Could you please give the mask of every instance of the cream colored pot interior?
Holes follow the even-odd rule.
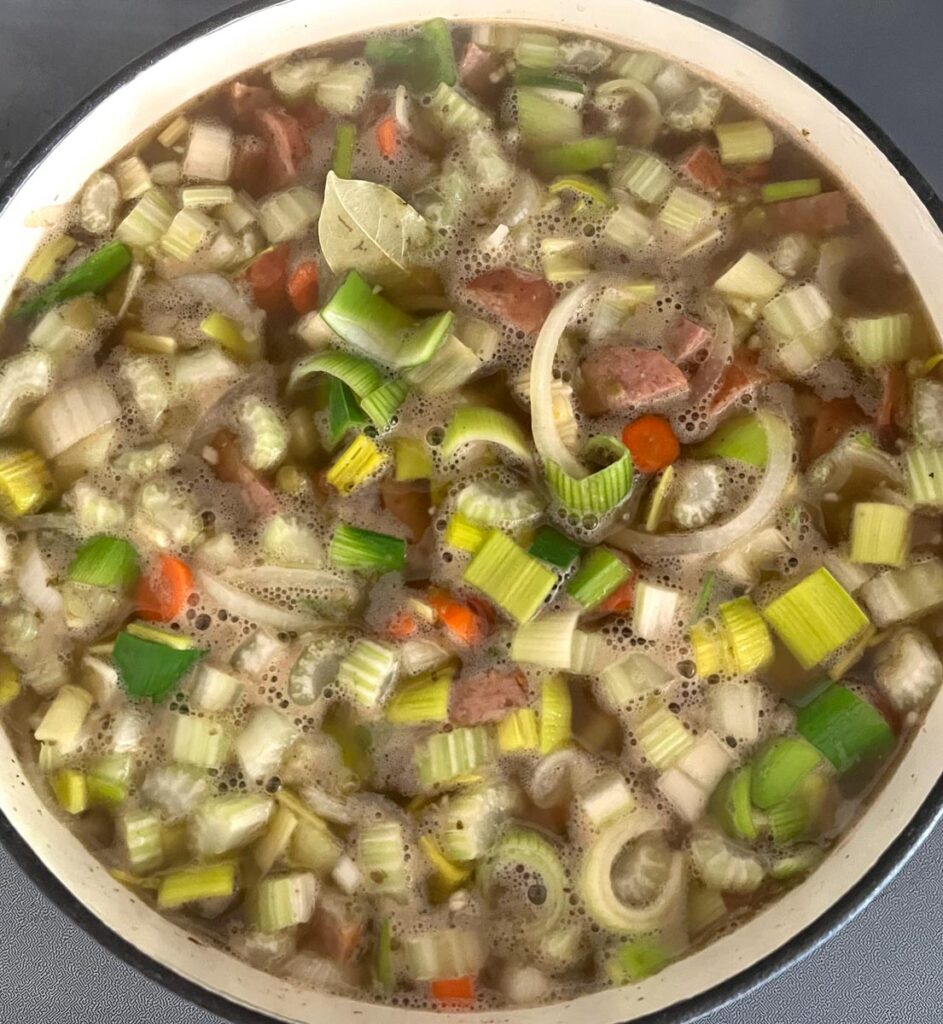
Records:
[[[291,50],[376,27],[439,16],[481,20],[512,19],[598,35],[660,51],[710,77],[751,103],[764,104],[779,123],[804,130],[808,144],[852,186],[888,235],[921,292],[939,332],[943,333],[943,236],[913,191],[878,148],[853,124],[803,81],[745,44],[680,15],[639,0],[485,0],[402,0],[394,5],[375,0],[347,0],[338,4],[290,0],[247,15],[184,45],[134,76],[83,118],[35,168],[0,216],[0,303],[6,297],[40,235],[25,223],[31,210],[68,201],[91,173],[150,125],[217,82]],[[537,1009],[465,1015],[476,1020],[572,1024],[589,1019],[600,1024],[630,1020],[701,993],[762,959],[811,923],[858,881],[908,823],[937,780],[943,723],[943,701],[938,698],[894,775],[867,813],[811,878],[734,933],[638,985],[588,995],[575,1002]],[[390,1024],[406,1016],[406,1011],[307,992],[183,939],[185,934],[118,885],[36,798],[5,735],[0,734],[0,808],[47,866],[104,923],[150,957],[193,982],[248,1007],[289,1021],[351,1023],[366,1012],[375,1024]]]

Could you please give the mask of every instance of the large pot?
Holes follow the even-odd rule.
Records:
[[[395,6],[372,0],[317,5],[308,0],[284,0],[280,3],[250,2],[190,30],[129,66],[68,115],[13,173],[0,196],[0,305],[4,301],[37,242],[38,230],[25,225],[30,211],[69,200],[92,173],[147,127],[223,79],[300,47],[377,27],[434,17],[517,20],[613,38],[615,42],[653,49],[690,65],[751,105],[769,106],[767,117],[802,135],[807,145],[850,186],[884,230],[918,288],[939,334],[943,335],[943,232],[943,205],[903,155],[865,115],[810,70],[766,42],[678,0],[513,0],[475,0],[401,0]],[[809,879],[735,931],[641,983],[542,1008],[464,1015],[474,1020],[575,1024],[579,1020],[685,1022],[755,987],[809,951],[865,905],[900,868],[942,814],[943,784],[939,779],[939,737],[943,735],[943,698],[937,698],[893,773],[868,810]],[[38,798],[7,737],[0,730],[0,838],[32,878],[97,939],[150,976],[233,1021],[355,1022],[366,1015],[377,1024],[403,1024],[409,1011],[305,991],[209,948],[152,910],[112,878]]]

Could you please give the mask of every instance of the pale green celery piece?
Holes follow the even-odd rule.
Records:
[[[166,910],[203,900],[224,898],[233,895],[236,889],[236,866],[231,860],[218,863],[178,870],[165,875],[161,878],[157,896],[158,908]]]
[[[140,198],[132,209],[118,225],[115,231],[115,237],[129,246],[144,248],[157,244],[170,227],[174,214],[174,208],[159,189],[151,189]]]
[[[676,187],[669,195],[664,205],[657,215],[656,221],[672,235],[682,240],[689,240],[704,229],[715,212],[714,204],[709,200],[683,187]]]
[[[480,590],[513,618],[524,623],[535,615],[557,583],[557,577],[538,561],[530,556],[503,533],[494,529],[466,567],[463,577],[464,581]]]
[[[183,173],[186,178],[198,180],[224,182],[229,179],[233,157],[234,139],[232,129],[221,122],[197,121],[192,124],[182,166]]]
[[[772,132],[766,124],[759,120],[747,120],[716,125],[714,130],[718,141],[721,162],[725,164],[747,164],[767,161],[772,155],[775,143]]]
[[[269,242],[276,244],[299,237],[307,232],[317,221],[322,208],[321,199],[312,191],[302,186],[296,186],[268,197],[259,203],[259,221]]]

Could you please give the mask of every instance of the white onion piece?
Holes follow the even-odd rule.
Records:
[[[623,78],[605,82],[596,87],[596,99],[603,101],[626,100],[630,97],[634,97],[640,101],[645,109],[645,115],[632,125],[634,132],[632,143],[643,148],[651,145],[657,135],[663,121],[660,103],[652,91],[635,78]]]
[[[262,565],[225,570],[217,576],[224,584],[237,586],[277,587],[284,590],[329,590],[333,593],[354,602],[360,597],[361,592],[359,587],[350,577],[331,569],[289,567],[274,565]]]
[[[34,536],[30,537],[20,545],[20,563],[17,575],[17,583],[21,594],[29,604],[47,618],[56,618],[63,613],[63,601],[60,593],[49,585],[49,570],[40,554]]]
[[[259,337],[264,316],[262,312],[253,308],[243,297],[233,283],[221,275],[209,273],[194,273],[175,278],[174,284],[184,289],[216,311],[229,317],[240,325],[250,341]]]
[[[239,616],[258,625],[268,626],[275,629],[298,631],[310,630],[320,624],[320,620],[314,615],[286,610],[254,597],[205,572],[198,572],[197,579],[201,592],[233,615]]]
[[[530,374],[531,416],[532,433],[536,448],[544,462],[552,459],[573,479],[583,479],[588,472],[572,454],[561,437],[553,413],[553,364],[559,342],[571,318],[591,291],[591,281],[585,281],[561,298],[552,309],[541,329],[533,351]]]
[[[710,315],[714,328],[714,335],[708,356],[700,366],[691,381],[691,404],[696,404],[714,391],[733,355],[734,330],[729,312],[723,303],[718,302],[710,304]]]
[[[681,555],[704,555],[722,551],[744,538],[763,522],[775,509],[792,477],[794,444],[791,430],[787,422],[777,415],[769,412],[757,413],[766,431],[768,454],[768,460],[763,480],[748,504],[735,516],[726,522],[697,531],[665,534],[654,534],[628,529],[619,530],[607,538],[607,543],[637,555],[644,560],[666,558]]]

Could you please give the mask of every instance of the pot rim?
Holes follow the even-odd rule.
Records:
[[[755,991],[810,955],[850,922],[895,879],[943,817],[943,779],[942,775],[904,828],[857,883],[802,930],[760,960],[697,995],[634,1019],[633,1024],[689,1024]],[[0,843],[39,891],[100,945],[150,979],[191,1002],[235,1024],[278,1024],[277,1018],[261,1013],[193,982],[149,956],[107,925],[58,879],[0,810]],[[943,201],[923,175],[887,133],[865,111],[826,78],[784,48],[723,15],[702,8],[687,0],[646,0],[654,4],[733,37],[793,73],[862,130],[901,175],[938,226],[943,230]],[[0,214],[46,155],[96,106],[136,77],[138,73],[190,41],[276,4],[279,0],[245,0],[193,24],[127,62],[49,127],[0,182]]]

